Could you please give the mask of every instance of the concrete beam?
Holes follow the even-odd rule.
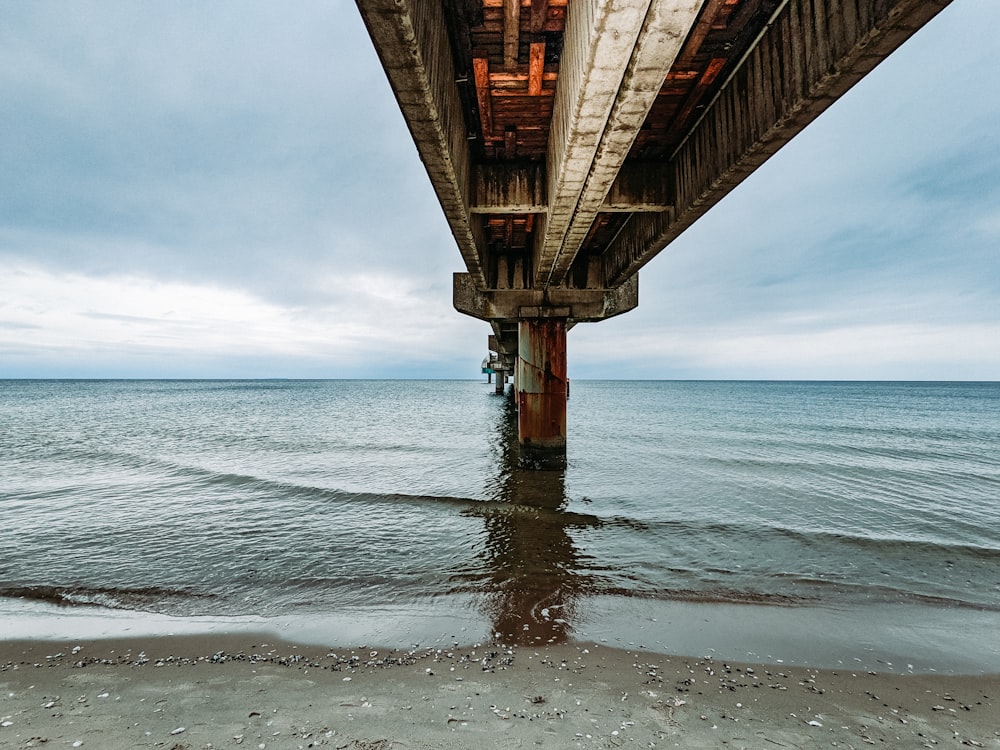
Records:
[[[545,288],[561,285],[606,196],[702,5],[702,0],[578,0],[569,7],[547,158],[549,181],[549,211],[544,233],[539,234],[536,249],[535,283]]]
[[[544,165],[536,163],[517,164],[505,163],[476,166],[473,173],[474,195],[474,202],[470,209],[473,214],[519,214],[544,212],[547,207],[546,199],[545,170]]]
[[[756,44],[676,151],[671,161],[676,198],[676,213],[635,215],[604,255],[605,277],[611,287],[630,277],[713,206],[942,9],[951,0],[788,0],[776,13]]]
[[[600,208],[600,212],[659,212],[672,210],[674,204],[673,186],[672,184],[673,172],[668,166],[658,162],[637,162],[625,164],[619,172]]]
[[[357,4],[468,270],[479,284],[486,286],[480,249],[482,240],[469,217],[470,159],[466,126],[455,82],[456,76],[441,3],[416,0],[357,0]]]
[[[638,276],[614,289],[574,289],[563,287],[551,287],[547,290],[535,289],[513,290],[481,290],[469,274],[455,273],[453,281],[453,304],[457,311],[485,321],[510,321],[526,318],[560,317],[575,322],[591,322],[603,320],[630,311],[638,305]]]
[[[495,333],[489,336],[489,350],[497,353],[500,358],[504,363],[507,371],[513,373],[517,355],[518,337],[516,321],[490,320],[491,326]]]
[[[473,170],[473,202],[469,209],[472,214],[510,214],[545,213],[548,207],[544,165],[537,163],[495,163],[475,166]],[[614,180],[604,201],[599,208],[599,212],[655,212],[671,210],[674,199],[672,186],[673,170],[659,162],[638,162],[624,164]]]

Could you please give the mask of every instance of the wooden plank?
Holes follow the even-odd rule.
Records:
[[[518,61],[520,25],[520,0],[505,0],[504,7],[504,25],[503,29],[504,43],[504,68],[509,72],[516,70]]]
[[[557,32],[561,33],[565,30],[566,14],[565,10],[560,9],[559,11],[550,11],[550,14],[542,30],[544,32]],[[503,20],[499,17],[496,19],[487,16],[484,21],[483,25],[474,31],[478,32],[495,34],[499,35],[503,33]]]
[[[683,106],[674,119],[665,140],[672,143],[684,126],[689,116],[707,89],[714,81],[726,63],[727,58],[712,58],[698,82],[691,91]]]
[[[475,83],[483,138],[487,141],[492,140],[493,126],[493,121],[490,88],[489,83],[489,62],[487,58],[474,58],[473,63]]]
[[[531,0],[530,29],[532,33],[539,33],[543,31],[547,19],[549,0]]]
[[[681,70],[675,66],[668,74],[665,80],[665,85],[677,82],[683,83],[695,79],[699,76],[700,71],[697,69]]]
[[[705,38],[711,29],[720,11],[725,4],[725,0],[708,0],[702,9],[697,20],[682,49],[675,64],[675,68],[682,69],[690,67],[692,60],[699,50]]]
[[[495,88],[504,86],[522,88],[525,83],[529,81],[529,75],[524,73],[491,72],[489,75],[490,84]],[[542,73],[541,78],[543,82],[552,82],[556,81],[558,77],[558,73],[554,72]]]
[[[509,126],[504,133],[504,139],[505,159],[510,160],[516,158],[517,152],[517,130],[516,126]]]
[[[484,10],[502,8],[506,0],[482,0],[482,3]],[[569,5],[569,0],[548,0],[547,5],[553,8],[565,9]],[[529,5],[533,0],[521,0],[522,4]]]
[[[529,74],[528,83],[528,93],[532,96],[541,96],[543,79],[545,50],[546,46],[545,42],[539,42],[530,44]]]

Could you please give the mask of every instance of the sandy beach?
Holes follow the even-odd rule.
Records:
[[[1000,675],[895,674],[738,663],[706,658],[671,657],[640,650],[623,650],[592,643],[573,643],[534,648],[486,643],[385,650],[375,645],[332,649],[282,642],[266,636],[212,635],[81,641],[0,641],[0,747],[184,748],[301,748],[636,747],[731,748],[882,747],[1000,747]]]

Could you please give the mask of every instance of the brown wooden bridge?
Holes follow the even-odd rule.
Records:
[[[467,268],[454,276],[455,309],[491,323],[490,350],[497,353],[502,370],[514,376],[524,463],[545,466],[564,464],[566,447],[566,332],[577,323],[603,320],[637,307],[639,270],[946,5],[950,0],[356,0]]]

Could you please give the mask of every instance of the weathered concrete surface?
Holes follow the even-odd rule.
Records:
[[[566,321],[561,319],[542,319],[522,319],[519,324],[519,351],[517,385],[518,417],[518,432],[522,455],[522,462],[542,469],[565,464],[566,438],[567,375],[566,358]]]
[[[454,308],[491,324],[494,334],[490,345],[504,363],[535,362],[537,339],[543,337],[550,355],[565,360],[565,332],[576,323],[599,321],[637,307],[638,271],[945,6],[951,0],[572,0],[568,3],[467,0],[356,0],[468,270],[454,276]],[[562,320],[561,337],[532,329]],[[515,379],[528,371],[518,364]]]
[[[544,165],[535,163],[525,164],[499,164],[478,166],[474,173],[474,190],[475,200],[470,210],[474,213],[497,214],[545,212],[547,205],[545,171]]]
[[[634,0],[578,0],[568,15],[560,77],[548,148],[549,208],[544,232],[539,234],[535,275],[545,287],[561,284],[628,154],[630,147],[703,4],[701,0],[656,0],[638,3]]]
[[[739,68],[674,155],[663,164],[664,178],[675,188],[675,209],[674,213],[635,215],[604,256],[606,283],[611,286],[624,282],[709,210],[947,5],[948,0],[790,0],[783,4]]]
[[[480,249],[483,243],[470,216],[469,186],[471,165],[464,118],[455,84],[455,70],[440,3],[435,1],[407,0],[363,0],[358,6],[446,217],[469,273],[485,286]]]
[[[657,212],[673,210],[675,201],[672,173],[664,169],[662,163],[646,161],[625,163],[618,173],[600,209],[601,212]]]
[[[537,289],[505,290],[479,289],[470,274],[455,273],[453,277],[453,303],[457,311],[485,321],[504,320],[517,320],[527,317],[562,317],[575,322],[595,322],[628,312],[638,306],[638,275],[616,289],[572,289],[563,287],[551,288],[546,291]]]
[[[480,290],[488,287],[484,270],[493,251],[486,240],[482,217],[497,214],[534,216],[531,286],[541,289],[561,286],[599,211],[632,214],[610,245],[601,249],[591,288],[613,288],[627,282],[639,269],[946,5],[950,0],[784,0],[758,38],[738,60],[714,59],[713,64],[726,64],[726,83],[692,126],[685,126],[681,146],[673,153],[653,161],[631,162],[628,151],[672,64],[687,65],[677,51],[712,28],[710,16],[724,6],[751,7],[751,0],[574,0],[568,8],[544,164],[473,163],[468,139],[477,137],[478,126],[463,109],[457,87],[483,59],[460,61],[468,50],[454,49],[446,31],[445,13],[473,13],[474,3],[442,0],[356,0],[470,274]],[[527,64],[515,58],[520,4],[504,4],[504,66]],[[536,4],[531,4],[531,32],[535,29]],[[492,92],[477,92],[488,106]]]

